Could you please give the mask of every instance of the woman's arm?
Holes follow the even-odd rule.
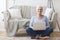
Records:
[[[33,28],[33,24],[34,18],[33,16],[30,21],[29,27],[32,28]]]
[[[45,22],[46,20],[46,26],[47,28],[50,27],[49,21],[47,17],[46,18]]]

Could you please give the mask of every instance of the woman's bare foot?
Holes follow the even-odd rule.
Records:
[[[46,40],[50,40],[47,38],[43,39]]]
[[[44,36],[46,37],[38,37],[42,40],[48,40],[49,38],[49,36]]]
[[[42,37],[45,38],[49,39],[49,36],[44,36],[46,37]]]
[[[45,36],[45,39],[43,40],[49,40],[49,36]]]

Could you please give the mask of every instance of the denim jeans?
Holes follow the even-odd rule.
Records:
[[[27,28],[26,31],[30,36],[34,36],[41,35],[42,37],[46,36],[50,36],[50,35],[53,31],[53,29],[49,28],[48,28],[45,30],[34,30],[31,28]]]

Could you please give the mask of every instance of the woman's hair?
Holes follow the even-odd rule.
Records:
[[[36,12],[37,10],[37,9],[41,7],[42,9],[43,7],[44,6],[40,6],[40,5],[36,7]]]
[[[43,10],[43,13],[41,14],[44,14],[44,6],[42,6],[38,5],[37,7],[36,5],[36,13],[39,7],[40,9],[40,6]]]

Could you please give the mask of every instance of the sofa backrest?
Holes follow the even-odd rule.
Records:
[[[36,15],[36,7],[26,6],[22,6],[22,16],[23,18],[27,18],[30,19],[31,17]]]
[[[34,6],[15,6],[10,9],[9,10],[9,11],[11,14],[12,17],[12,13],[16,13],[13,15],[19,17],[19,13],[21,14],[20,17],[21,19],[21,17],[24,18],[30,19],[31,17],[36,15],[37,14],[36,11],[36,7]],[[43,8],[43,13],[44,13],[46,8]],[[14,15],[17,13],[18,15]],[[15,9],[15,10],[14,11],[14,9]],[[17,10],[16,11],[16,9],[17,9]],[[13,10],[13,11],[12,12],[12,10]]]
[[[32,6],[22,6],[22,16],[23,18],[27,18],[30,19],[31,17],[36,15],[37,14],[36,11],[36,7]],[[43,14],[45,10],[45,9],[44,7]]]

